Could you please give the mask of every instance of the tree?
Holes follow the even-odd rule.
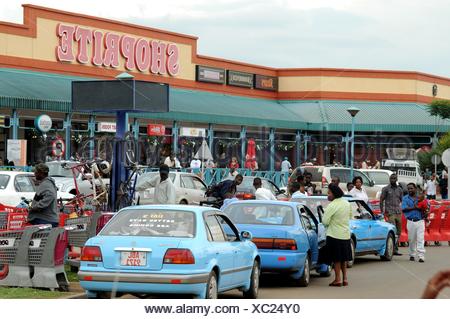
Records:
[[[427,104],[428,112],[433,116],[437,116],[444,120],[449,119],[450,119],[450,101],[446,100],[435,100],[428,105]]]

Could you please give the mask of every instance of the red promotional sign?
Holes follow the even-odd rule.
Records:
[[[161,136],[165,135],[165,126],[161,124],[148,124],[147,127],[147,134],[150,136]]]

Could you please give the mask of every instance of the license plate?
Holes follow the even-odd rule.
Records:
[[[146,266],[147,260],[147,253],[145,252],[133,251],[122,251],[121,254],[121,266],[136,266],[134,267]]]

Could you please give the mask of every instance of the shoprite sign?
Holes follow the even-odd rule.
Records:
[[[104,32],[99,30],[95,30],[75,25],[67,25],[61,23],[57,25],[56,34],[59,39],[59,43],[56,49],[56,57],[59,62],[77,62],[81,64],[90,64],[99,67],[105,67],[118,68],[122,63],[127,70],[133,71],[148,72],[154,74],[177,76],[180,70],[179,49],[177,45],[173,43],[166,43],[156,40],[149,40],[128,35],[124,35],[112,32]]]

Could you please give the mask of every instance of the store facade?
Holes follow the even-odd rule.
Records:
[[[315,158],[318,163],[346,163],[348,159],[349,135],[352,120],[345,110],[352,105],[362,109],[357,118],[356,161],[382,159],[386,147],[405,146],[416,148],[430,146],[436,135],[449,130],[450,124],[428,116],[425,105],[436,98],[450,99],[450,79],[416,72],[332,69],[277,69],[198,55],[196,37],[36,6],[24,5],[24,24],[0,23],[0,155],[4,160],[8,155],[8,140],[26,140],[26,165],[52,158],[68,158],[73,155],[108,157],[114,137],[115,118],[107,113],[73,113],[71,107],[71,81],[100,79],[114,80],[119,74],[126,72],[138,80],[170,84],[170,113],[138,113],[129,115],[130,130],[138,141],[140,163],[154,166],[171,153],[175,153],[183,165],[188,165],[202,142],[206,140],[218,165],[223,167],[235,156],[243,167],[250,139],[254,142],[259,170],[277,170],[283,158],[287,156],[294,165]],[[35,127],[35,119],[42,114],[48,114],[52,120],[50,131],[44,133]]]

